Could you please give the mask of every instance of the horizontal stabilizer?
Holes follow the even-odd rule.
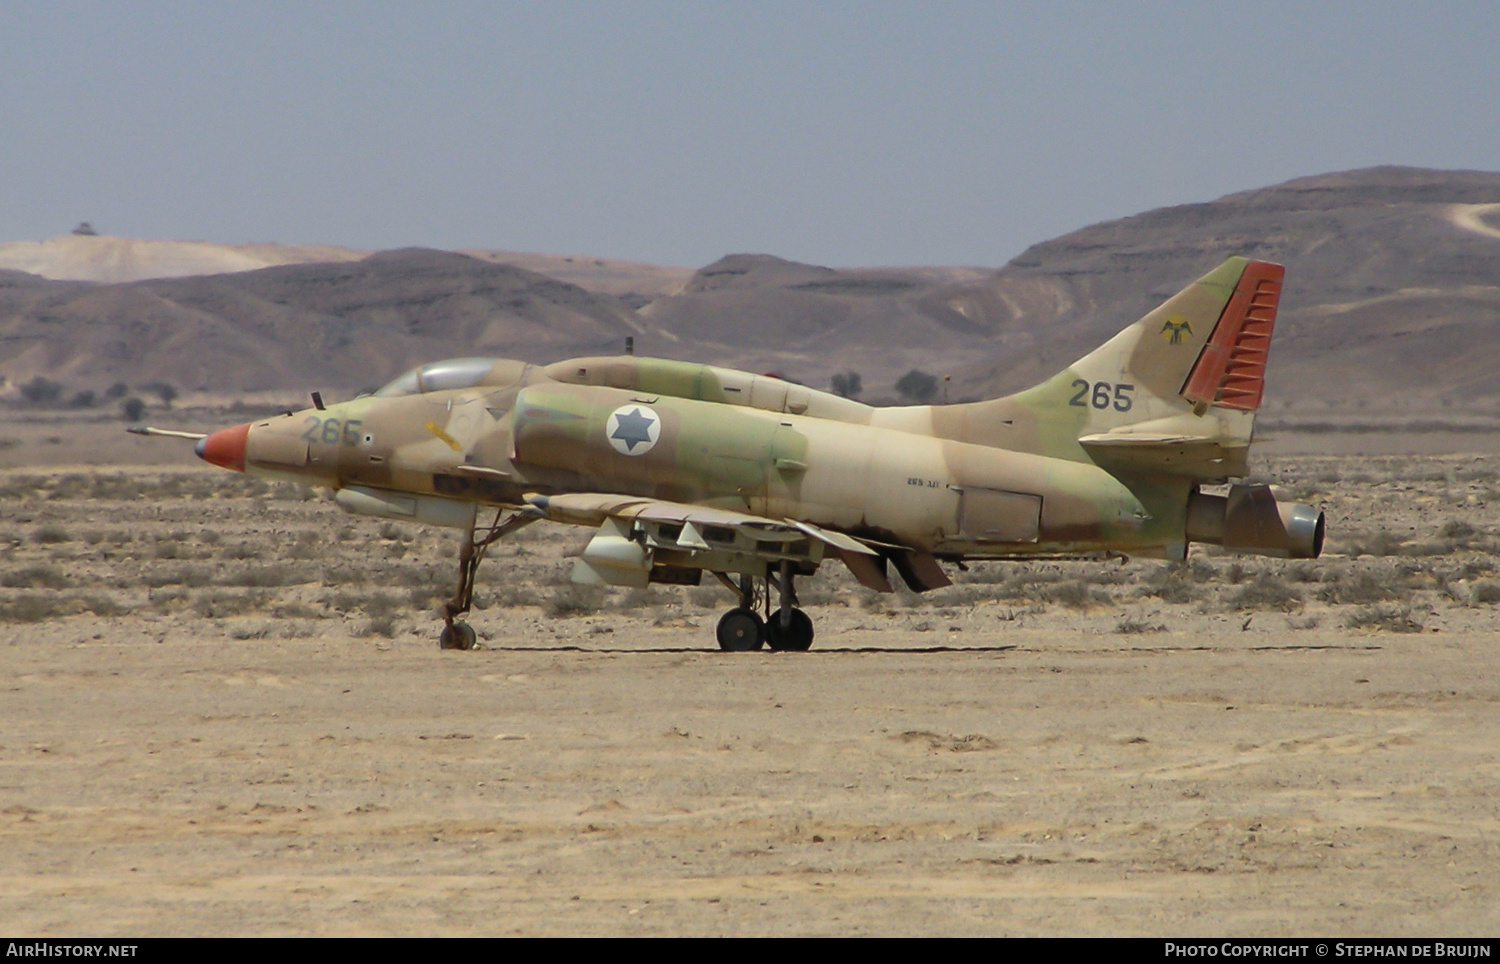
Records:
[[[1206,479],[1237,477],[1247,473],[1248,444],[1239,441],[1187,436],[1152,436],[1122,433],[1105,433],[1080,437],[1079,443],[1098,465],[1116,468],[1130,467],[1137,470],[1154,471]]]

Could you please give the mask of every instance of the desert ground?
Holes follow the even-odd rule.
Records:
[[[1496,433],[1283,434],[1260,448],[1255,472],[1328,511],[1329,550],[1315,563],[1232,557],[1196,548],[1185,565],[1146,560],[978,565],[935,594],[876,596],[828,565],[802,591],[819,633],[810,654],[720,654],[711,633],[729,595],[711,586],[606,592],[570,586],[565,574],[587,533],[535,525],[498,547],[480,573],[477,651],[440,652],[434,608],[454,579],[457,533],[348,516],[317,494],[196,465],[185,444],[123,436],[117,421],[14,415],[0,430],[0,923],[10,935],[1391,935],[1492,935],[1500,930],[1500,443]]]

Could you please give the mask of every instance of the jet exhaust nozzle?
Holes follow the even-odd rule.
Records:
[[[1325,514],[1311,505],[1277,501],[1268,485],[1232,485],[1227,497],[1195,492],[1189,498],[1185,533],[1189,541],[1219,545],[1234,552],[1295,559],[1317,558],[1322,552],[1326,529]]]

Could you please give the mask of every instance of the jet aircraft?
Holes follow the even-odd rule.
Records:
[[[814,624],[798,605],[795,581],[835,559],[871,590],[892,592],[891,569],[917,593],[951,584],[943,563],[1112,555],[1183,559],[1191,542],[1277,557],[1312,558],[1321,554],[1326,519],[1314,506],[1278,501],[1269,485],[1235,483],[1214,493],[1204,490],[1244,477],[1284,272],[1280,266],[1234,256],[1053,378],[1012,396],[965,404],[878,408],[771,377],[705,365],[632,356],[576,358],[544,366],[494,358],[459,358],[422,365],[370,395],[290,413],[197,436],[196,453],[214,466],[332,489],[334,500],[348,512],[457,528],[463,532],[456,592],[443,609],[442,647],[469,650],[477,637],[467,622],[477,567],[496,540],[539,520],[589,527],[595,532],[571,572],[574,582],[615,586],[698,585],[706,573],[733,593],[737,603],[719,620],[715,637],[724,650],[807,650],[814,640]]]

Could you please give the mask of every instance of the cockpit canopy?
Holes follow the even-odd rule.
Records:
[[[512,384],[519,381],[526,367],[525,363],[496,358],[468,357],[431,362],[408,371],[375,392],[376,397],[395,397],[492,385]]]

